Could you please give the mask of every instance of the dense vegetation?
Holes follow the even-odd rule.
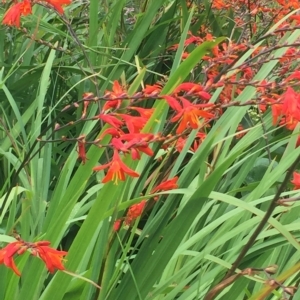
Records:
[[[83,300],[217,299],[221,300],[298,299],[300,243],[299,239],[300,140],[299,136],[300,108],[299,72],[300,5],[299,1],[207,0],[151,0],[135,1],[115,0],[91,1],[51,0],[36,1],[25,0],[1,4],[2,26],[0,33],[0,125],[1,131],[0,154],[0,299]]]

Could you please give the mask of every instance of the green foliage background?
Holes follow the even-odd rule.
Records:
[[[241,139],[235,140],[235,131],[250,107],[230,107],[216,122],[195,154],[191,155],[189,148],[196,134],[194,130],[180,155],[171,151],[163,157],[160,168],[164,170],[169,167],[169,178],[179,175],[179,189],[171,191],[142,218],[143,230],[139,231],[138,220],[131,229],[122,228],[118,234],[112,232],[112,221],[123,215],[128,206],[145,199],[139,195],[144,189],[148,176],[156,164],[153,158],[144,157],[138,162],[127,161],[130,167],[141,173],[141,178],[127,180],[116,186],[111,183],[103,185],[91,168],[106,161],[105,150],[92,146],[88,149],[86,165],[79,164],[75,144],[60,141],[48,143],[39,140],[60,139],[63,134],[73,139],[83,134],[91,141],[103,130],[97,121],[79,122],[53,133],[54,123],[65,125],[80,118],[81,111],[73,107],[62,113],[64,107],[81,99],[83,92],[103,92],[111,87],[113,79],[128,84],[129,93],[136,93],[142,83],[152,84],[158,81],[164,82],[163,94],[170,93],[180,82],[204,80],[198,64],[201,58],[216,45],[232,34],[232,23],[222,27],[223,18],[209,9],[210,3],[206,1],[201,2],[207,9],[190,8],[185,1],[150,0],[130,2],[123,0],[100,1],[90,0],[90,3],[75,1],[65,9],[70,24],[66,25],[58,16],[42,7],[37,7],[32,16],[22,19],[27,33],[15,29],[2,27],[0,34],[0,129],[0,197],[0,241],[6,243],[13,240],[9,235],[15,228],[23,239],[28,241],[49,240],[53,246],[69,250],[65,268],[100,284],[100,291],[88,282],[61,272],[49,275],[40,261],[26,255],[16,258],[23,277],[19,278],[10,270],[0,265],[0,299],[7,300],[17,299],[46,300],[96,299],[100,300],[201,299],[222,279],[261,220],[285,173],[300,154],[300,149],[296,147],[297,133],[285,134],[273,127],[270,110],[263,115],[263,123],[267,132],[269,144],[262,137],[264,132],[260,121],[253,125]],[[285,285],[295,285],[299,274],[292,268],[299,262],[299,201],[291,207],[277,207],[269,221],[244,259],[240,268],[262,268],[274,264],[278,265],[278,274],[287,274]],[[244,276],[223,290],[215,299],[256,299],[264,287],[265,275],[261,273],[255,276]],[[194,31],[202,24],[210,24],[213,34],[220,38],[197,46],[183,63],[181,57],[189,30]],[[155,113],[145,128],[145,132],[159,133],[164,127],[168,116],[168,105],[160,100],[150,100],[144,105],[157,108]],[[274,76],[278,61],[287,49],[280,48],[268,54],[274,58],[261,66],[253,80],[261,80]],[[256,89],[248,85],[234,101],[245,102],[255,97]],[[293,43],[300,37],[300,30],[295,30],[284,35],[279,43]],[[237,59],[236,66],[241,65],[265,40],[261,40]],[[282,291],[269,291],[268,299],[280,299]],[[176,54],[170,53],[167,48],[176,43],[180,43]],[[283,196],[299,196],[289,186]],[[217,100],[222,88],[214,92],[211,102]],[[271,34],[281,24],[277,23],[267,31]],[[156,174],[148,186],[152,187],[156,179],[162,179]],[[90,116],[96,115],[96,104],[89,112]],[[70,28],[77,34],[79,45],[70,32]],[[268,147],[272,154],[272,162],[268,158]],[[209,160],[212,168],[206,167]]]

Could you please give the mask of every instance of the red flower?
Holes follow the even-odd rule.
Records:
[[[173,178],[165,181],[160,184],[154,188],[151,192],[152,193],[154,193],[158,191],[165,191],[174,189],[178,188],[178,183],[177,185],[178,177],[179,176],[177,176]]]
[[[148,120],[149,119],[141,116],[132,116],[124,114],[118,114],[124,121],[130,133],[139,133],[146,123],[147,123]]]
[[[271,107],[273,119],[273,125],[276,125],[279,117],[281,117],[283,113],[282,110],[282,104],[273,104]]]
[[[299,26],[300,22],[300,16],[298,15],[292,15],[294,16],[290,16],[289,18],[296,21],[296,25]]]
[[[123,125],[123,122],[114,116],[107,114],[102,114],[102,113],[94,117],[94,119],[100,119],[106,123],[107,123],[113,127],[118,128]]]
[[[294,71],[291,75],[286,78],[286,81],[296,80],[300,80],[300,71],[296,70],[297,71]],[[300,15],[298,15],[296,16],[300,18]]]
[[[288,88],[284,96],[282,108],[283,113],[287,116],[285,117],[290,117],[292,122],[294,118],[295,119],[298,121],[300,121],[300,95],[295,92],[292,88],[288,87]]]
[[[300,173],[294,172],[293,173],[293,180],[291,182],[294,186],[294,190],[300,189]]]
[[[19,2],[11,6],[5,14],[1,23],[10,26],[15,26],[19,28],[20,26],[20,18],[22,15],[24,16],[28,15],[32,13],[31,4],[29,0],[25,0],[21,2]]]
[[[110,145],[112,146],[112,148],[118,151],[122,151],[123,153],[127,153],[129,151],[125,144],[124,144],[120,138],[112,138]]]
[[[206,137],[206,134],[203,132],[199,131],[196,135],[196,139],[194,141],[193,145],[190,149],[191,151],[196,152],[196,151],[199,147],[200,145]]]
[[[115,232],[119,231],[121,224],[122,220],[120,219],[118,219],[114,222],[113,227],[113,231]]]
[[[154,154],[153,150],[149,147],[147,142],[134,139],[129,142],[128,141],[125,145],[122,141],[122,137],[120,138],[113,138],[110,144],[112,147],[118,151],[123,151],[121,152],[126,153],[131,152],[131,155],[133,160],[140,159],[140,156],[139,151],[140,151],[148,155],[148,156],[152,156]]]
[[[181,59],[183,60],[189,57],[190,54],[187,52],[183,52],[182,55]]]
[[[189,106],[191,107],[188,107],[183,111],[179,113],[174,117],[170,120],[173,122],[176,122],[181,119],[180,123],[176,131],[177,135],[181,133],[190,126],[193,129],[197,129],[200,125],[199,117],[204,117],[202,118],[210,119],[214,117],[214,115],[210,113],[206,112],[195,107]]]
[[[104,183],[108,182],[109,181],[114,181],[115,184],[118,184],[118,180],[124,181],[125,179],[125,174],[127,174],[132,177],[139,177],[139,174],[134,171],[125,165],[121,159],[117,150],[114,150],[114,154],[111,162],[107,164],[99,166],[93,168],[94,171],[99,171],[109,167],[109,169],[106,175],[102,181]]]
[[[182,110],[182,107],[176,98],[173,97],[168,95],[164,95],[163,97],[167,102],[170,107],[174,110],[178,112]]]
[[[144,153],[149,156],[153,156],[154,153],[152,149],[145,143],[145,145],[143,145],[131,147],[131,156],[133,160],[138,160],[140,159],[140,155],[139,151]]]
[[[159,94],[161,90],[161,86],[157,84],[153,84],[155,85],[146,85],[146,86],[143,90],[144,95],[147,96],[154,96]]]
[[[131,153],[131,156],[133,160],[138,160],[140,159],[140,155],[139,151],[144,153],[149,156],[153,156],[154,153],[152,149],[148,146],[147,142],[140,143],[142,142],[137,143],[140,145],[136,145],[135,141],[133,141],[126,144],[126,146],[130,149]]]
[[[123,140],[128,141],[136,140],[136,142],[148,142],[152,141],[155,137],[153,134],[149,133],[129,133],[125,134],[122,134],[120,138]]]
[[[0,250],[0,264],[4,263],[3,264],[10,268],[19,276],[21,275],[20,271],[19,271],[14,262],[13,257],[15,254],[22,255],[26,250],[30,250],[32,255],[40,257],[46,264],[46,266],[51,273],[56,269],[64,270],[65,269],[62,263],[63,256],[64,256],[68,253],[64,251],[59,251],[50,247],[49,248],[50,242],[48,241],[41,241],[34,243],[27,242],[20,240],[8,244],[5,248]]]
[[[83,101],[83,109],[81,118],[85,118],[87,114],[87,109],[90,103],[90,101]]]
[[[123,98],[127,97],[127,95],[126,91],[124,91],[122,87],[119,83],[118,81],[114,81],[113,84],[112,88],[112,92],[107,90],[104,96],[104,97],[110,99],[119,98],[115,100],[111,100],[106,102],[103,107],[103,111],[107,110],[111,108],[115,108],[116,109],[120,108],[123,99],[120,99],[121,98]]]
[[[149,119],[153,113],[155,109],[153,108],[147,109],[139,107],[130,106],[129,108],[128,106],[129,109],[134,110],[138,112],[139,112],[140,116],[144,118]]]
[[[211,119],[215,116],[211,113],[203,110],[203,108],[215,105],[211,103],[205,104],[194,104],[190,102],[186,99],[182,97],[179,97],[182,104],[181,106],[178,101],[174,98],[169,96],[163,96],[171,107],[178,112],[171,120],[171,122],[176,122],[180,119],[180,123],[176,131],[177,134],[180,134],[189,127],[196,129],[200,126],[199,116],[205,119]]]
[[[131,155],[133,160],[140,159],[140,156],[139,151],[144,153],[148,155],[148,156],[152,156],[154,154],[153,150],[149,147],[148,143],[155,138],[153,134],[141,133],[131,133],[127,134],[124,134],[119,138],[128,142],[123,146],[125,146],[127,150],[125,152],[131,151]]]
[[[53,6],[53,7],[58,13],[63,14],[64,12],[63,7],[62,9],[62,5],[67,5],[71,4],[71,0],[44,0],[42,1],[46,2],[52,6]]]
[[[215,0],[212,4],[214,9],[215,8],[219,10],[222,9],[226,8],[225,9],[230,7],[230,5],[225,3],[223,2],[225,1],[220,0]]]
[[[7,246],[0,250],[0,264],[3,264],[8,267],[12,269],[16,274],[16,275],[20,276],[21,274],[16,265],[13,259],[13,256],[19,251],[23,253],[26,249],[26,247],[24,251],[21,249],[24,247],[24,243],[21,241],[17,241],[9,244]]]
[[[119,129],[117,129],[113,127],[112,128],[108,128],[103,131],[99,137],[100,141],[101,140],[108,134],[112,136],[112,137],[119,138],[122,133],[123,135],[123,132]]]
[[[129,209],[125,218],[124,222],[126,225],[130,225],[133,221],[141,215],[144,209],[146,202],[146,200],[142,200],[140,203],[132,205]]]
[[[203,92],[203,88],[201,85],[190,82],[186,82],[181,84],[174,90],[175,95],[176,94],[182,91],[186,92],[188,94],[195,94],[202,98],[203,100],[207,100],[207,101],[211,98],[210,94],[204,91]]]
[[[80,140],[78,140],[78,146],[77,150],[78,154],[78,158],[81,160],[83,165],[86,163],[87,159],[86,155],[85,144],[86,144],[84,139]]]
[[[196,152],[200,145],[206,137],[206,134],[203,132],[199,131],[196,135],[196,137],[193,143],[189,149],[190,151],[195,152]],[[180,136],[177,140],[175,146],[177,151],[180,152],[182,151],[187,141],[187,138],[184,136]]]
[[[36,256],[43,260],[45,262],[46,266],[50,273],[52,273],[57,269],[61,270],[65,270],[65,268],[63,264],[62,265],[63,257],[69,252],[64,251],[60,251],[52,248],[47,245],[49,242],[45,241],[44,245],[43,242],[38,242],[34,244],[34,248],[32,250],[32,255]]]
[[[285,127],[289,130],[294,130],[299,122],[299,121],[291,117],[287,117],[282,119],[279,125],[285,125]]]

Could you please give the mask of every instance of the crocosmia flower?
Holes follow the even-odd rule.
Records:
[[[52,273],[56,270],[55,269],[61,270],[65,270],[65,268],[63,264],[62,265],[63,257],[68,254],[67,253],[66,251],[62,251],[49,247],[50,242],[46,241],[42,241],[34,244],[34,248],[31,251],[32,255],[36,256],[43,260],[49,272]]]
[[[0,250],[0,264],[4,264],[5,266],[10,268],[14,271],[16,275],[21,276],[21,273],[17,267],[14,261],[14,256],[21,255],[28,250],[30,251],[31,255],[36,256],[43,260],[46,265],[47,269],[52,273],[57,269],[61,270],[65,270],[63,263],[62,265],[63,257],[68,253],[65,251],[60,251],[53,248],[49,247],[50,243],[49,241],[41,241],[33,243],[29,242],[26,242],[22,240],[18,240],[10,243],[8,245]]]
[[[165,181],[161,183],[153,189],[151,193],[154,193],[158,191],[166,191],[174,189],[177,189],[178,187],[177,180],[178,182],[178,176],[177,176]]]
[[[293,180],[291,182],[294,186],[294,190],[299,189],[300,189],[300,173],[294,172],[293,173]]]
[[[120,227],[121,227],[122,219],[118,219],[114,222],[113,227],[113,231],[115,232],[119,231]]]
[[[5,14],[2,21],[2,24],[10,26],[20,27],[20,17],[28,15],[32,13],[31,4],[29,0],[25,0],[21,2],[19,2],[11,6]]]
[[[20,251],[24,245],[24,243],[20,241],[16,241],[9,244],[7,246],[0,250],[0,264],[4,264],[5,266],[10,268],[14,271],[16,275],[20,276],[21,274],[14,261],[14,255],[18,253],[18,251]]]
[[[123,181],[125,180],[125,174],[126,174],[132,177],[139,177],[139,174],[125,165],[123,161],[121,159],[117,150],[115,150],[113,156],[112,161],[107,164],[101,165],[102,166],[97,166],[93,168],[94,171],[98,171],[102,170],[106,168],[109,168],[107,173],[103,180],[102,179],[102,183],[105,183],[109,181],[113,181],[116,184],[118,184],[118,180]]]
[[[129,225],[136,219],[141,215],[147,202],[145,201],[147,200],[142,200],[141,202],[133,205],[129,208],[126,216],[124,222],[127,225]]]
[[[197,104],[193,104],[183,97],[178,97],[182,103],[180,104],[176,98],[168,96],[163,96],[171,108],[175,110],[178,113],[169,121],[179,123],[179,125],[176,131],[177,134],[181,134],[184,130],[188,128],[197,129],[201,123],[199,119],[200,117],[208,120],[214,118],[214,114],[211,113],[203,109],[213,106],[213,103]]]
[[[63,14],[64,12],[63,7],[62,9],[62,5],[67,5],[71,4],[71,0],[45,0],[43,1],[51,5],[58,13]]]

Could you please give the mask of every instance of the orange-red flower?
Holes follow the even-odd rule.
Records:
[[[78,159],[80,159],[81,160],[83,165],[85,164],[87,160],[85,146],[86,143],[84,139],[80,140],[78,140],[77,150],[78,154]]]
[[[288,88],[285,94],[284,95],[282,109],[283,112],[286,116],[291,118],[291,122],[294,118],[295,119],[298,121],[300,121],[300,95],[294,91],[291,87],[288,87]]]
[[[11,6],[5,14],[1,23],[10,26],[15,26],[19,28],[20,26],[20,18],[22,15],[24,16],[28,15],[32,13],[31,4],[29,0],[25,0],[21,2],[19,2]]]
[[[48,246],[50,243],[46,241],[42,242],[40,242],[34,243],[34,248],[33,248],[31,253],[35,256],[39,257],[41,259],[45,262],[46,266],[50,273],[54,273],[55,269],[64,270],[65,268],[63,264],[62,265],[63,257],[68,254],[67,253],[66,251],[60,251],[52,248]]]
[[[300,71],[296,70],[297,71],[294,71],[291,75],[287,77],[285,81],[298,80],[300,80]],[[300,15],[298,15],[296,16],[300,18]]]
[[[62,263],[63,257],[68,253],[64,251],[59,251],[50,247],[49,248],[50,242],[48,241],[41,241],[33,243],[27,242],[20,240],[13,242],[8,244],[7,246],[0,250],[0,264],[4,264],[6,266],[10,268],[20,277],[21,274],[16,265],[13,259],[15,254],[22,255],[26,250],[30,250],[31,254],[40,258],[44,261],[48,270],[52,273],[57,269],[63,270],[65,269]]]
[[[132,205],[129,209],[125,218],[124,222],[126,225],[130,225],[133,221],[141,215],[144,209],[146,202],[146,200],[142,200],[140,203]]]
[[[99,140],[102,140],[106,135],[110,135],[115,138],[119,138],[121,134],[125,134],[121,130],[113,127],[109,128],[108,128],[103,131],[99,136]]]
[[[273,104],[271,107],[273,119],[273,125],[276,125],[278,120],[282,115],[283,114],[282,109],[282,104],[278,103],[279,104]]]
[[[154,154],[153,150],[149,147],[147,142],[146,141],[142,141],[135,139],[130,140],[130,141],[125,144],[122,141],[122,136],[119,138],[112,138],[111,145],[113,148],[124,153],[132,152],[131,153],[132,159],[135,160],[140,159],[140,155],[139,151],[144,153],[148,155],[148,156],[152,156]]]
[[[114,222],[113,227],[113,231],[117,232],[117,230],[118,232],[121,226],[122,220],[123,219],[118,219]]]
[[[24,247],[24,243],[20,241],[16,241],[9,244],[7,246],[0,250],[0,264],[4,264],[6,266],[10,268],[19,276],[21,275],[21,274],[16,265],[13,259],[14,255],[19,251],[23,252],[22,248]],[[26,252],[26,247],[25,250]]]
[[[120,138],[112,138],[111,142],[110,144],[112,148],[116,150],[121,152],[126,153],[129,151],[125,144],[124,144]]]
[[[123,100],[119,98],[124,98],[124,100],[127,96],[127,93],[122,87],[119,83],[119,82],[115,80],[113,83],[112,90],[113,91],[106,91],[104,97],[106,98],[113,99],[118,98],[115,100],[111,100],[106,102],[103,107],[103,111],[105,111],[111,108],[119,109],[121,105]]]
[[[300,189],[300,173],[294,172],[293,173],[293,180],[291,182],[294,186],[294,190],[299,189]]]
[[[161,86],[157,84],[153,84],[155,85],[146,85],[146,86],[143,90],[143,94],[147,96],[154,96],[159,94],[161,90]]]
[[[130,133],[139,133],[148,121],[148,118],[147,118],[140,116],[132,116],[124,114],[116,114],[119,116],[123,119]]]
[[[127,150],[126,152],[130,151],[133,160],[140,159],[140,155],[139,152],[142,152],[149,156],[151,156],[154,154],[153,150],[149,147],[148,143],[154,139],[154,135],[153,134],[141,133],[127,133],[129,134],[125,134],[121,135],[120,139],[126,141],[125,148],[126,146]]]
[[[177,175],[176,177],[172,178],[161,183],[152,190],[151,193],[154,193],[158,191],[165,191],[174,189],[178,188],[178,183],[177,185],[178,177]]]
[[[46,2],[52,6],[53,6],[53,7],[58,13],[63,14],[64,12],[63,7],[62,9],[62,5],[67,5],[71,4],[71,0],[44,0],[42,1]]]
[[[113,181],[117,185],[119,180],[124,181],[125,179],[125,174],[127,174],[132,177],[139,177],[139,174],[134,171],[125,165],[123,161],[121,159],[117,150],[114,150],[114,154],[112,160],[112,161],[107,164],[106,164],[99,166],[93,168],[94,171],[98,171],[102,170],[106,168],[109,168],[107,173],[102,182],[105,183],[109,181]]]
[[[183,91],[187,93],[188,94],[193,94],[197,95],[204,100],[208,100],[207,101],[211,98],[210,94],[204,91],[202,86],[198,84],[190,82],[184,82],[186,83],[181,83],[174,91],[175,95],[176,94]]]
[[[177,111],[177,115],[176,115],[169,121],[174,122],[180,121],[179,125],[176,131],[177,134],[181,134],[184,130],[190,127],[196,130],[200,125],[199,117],[206,119],[212,119],[214,116],[214,114],[204,110],[204,108],[213,106],[213,103],[201,104],[194,104],[189,101],[183,97],[178,97],[182,104],[181,106],[177,99],[169,96],[164,96],[164,97],[168,103],[173,109]]]
[[[100,113],[100,114],[94,117],[94,119],[100,119],[104,122],[112,126],[113,127],[118,128],[123,125],[123,122],[114,116],[110,114],[104,114]]]
[[[144,153],[148,155],[149,156],[153,156],[154,152],[153,151],[148,145],[145,141],[143,145],[140,144],[139,146],[132,145],[134,146],[130,147],[131,155],[132,159],[135,160],[139,160],[141,157],[139,151]],[[129,146],[129,143],[128,144]]]
[[[195,139],[193,143],[189,149],[190,151],[195,152],[196,152],[200,145],[206,137],[206,134],[203,132],[199,131],[196,135]],[[177,140],[175,146],[177,151],[180,152],[182,151],[187,141],[187,138],[184,136],[180,136]]]
[[[83,101],[83,109],[81,118],[85,118],[87,114],[87,109],[90,103],[90,101]]]
[[[141,107],[137,107],[131,106],[127,108],[129,108],[129,109],[137,111],[140,115],[140,116],[144,118],[149,119],[153,113],[155,109],[154,108],[150,108],[146,109]]]
[[[230,5],[222,0],[216,0],[212,2],[213,7],[212,5],[212,7],[219,10],[224,9],[228,9],[226,8],[230,7]]]
[[[206,133],[199,131],[196,135],[196,139],[194,141],[193,145],[190,149],[191,151],[196,152],[200,145],[204,140],[206,137]]]

